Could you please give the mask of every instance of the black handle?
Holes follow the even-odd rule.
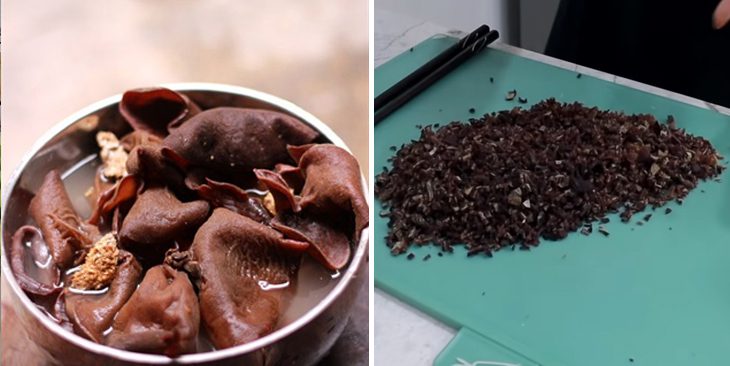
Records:
[[[434,70],[416,81],[415,78],[413,85],[401,92],[380,108],[376,108],[374,119],[375,126],[383,119],[445,75],[493,42],[499,37],[498,31],[492,30],[474,41],[465,48],[460,48],[459,52]]]
[[[377,111],[416,82],[424,77],[449,60],[454,57],[461,51],[489,31],[491,27],[483,25],[478,28],[462,39],[457,43],[447,49],[417,69],[376,97],[374,101],[374,109]]]

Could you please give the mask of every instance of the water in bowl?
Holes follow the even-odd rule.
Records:
[[[338,281],[340,276],[339,272],[332,273],[308,256],[304,254],[296,279],[296,287],[286,308],[281,315],[277,329],[286,326],[302,316],[324,299],[327,294],[332,290]],[[85,158],[62,174],[65,186],[73,205],[80,217],[89,217],[93,209],[85,194],[93,184],[96,171],[102,162],[95,153]],[[205,335],[203,327],[201,327],[201,334],[198,344],[198,352],[210,351],[214,349]],[[262,288],[269,291],[278,291],[283,290],[280,285],[273,287],[265,283],[259,283]]]

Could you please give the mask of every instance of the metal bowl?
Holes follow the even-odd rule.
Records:
[[[13,232],[28,221],[27,209],[30,200],[49,170],[66,171],[90,155],[99,151],[94,138],[97,131],[102,130],[124,133],[130,129],[118,112],[118,103],[121,99],[121,94],[94,103],[61,121],[36,142],[13,173],[3,191],[1,225],[2,231],[2,276],[9,288],[10,300],[17,317],[16,323],[28,333],[29,341],[40,348],[50,364],[75,365],[274,365],[310,365],[322,358],[334,343],[345,326],[356,295],[367,278],[363,275],[367,260],[368,233],[366,228],[348,266],[343,270],[339,281],[324,299],[298,319],[266,336],[246,344],[222,350],[180,356],[174,359],[164,356],[124,351],[93,342],[63,329],[39,309],[20,288],[10,268],[7,256]],[[217,106],[259,108],[284,112],[301,120],[320,132],[330,142],[349,151],[346,145],[329,127],[312,115],[292,103],[258,91],[234,86],[206,83],[178,83],[164,86],[184,93],[205,109]],[[367,184],[362,177],[363,192],[367,198]]]

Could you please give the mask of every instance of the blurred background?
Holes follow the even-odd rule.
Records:
[[[297,2],[278,0],[260,1],[194,0],[120,1],[55,0],[3,1],[3,134],[2,175],[5,180],[25,151],[48,127],[90,103],[131,88],[172,82],[199,81],[227,83],[253,88],[285,98],[304,108],[332,127],[352,149],[366,173],[368,163],[368,2],[364,0],[343,0],[336,3],[324,0]]]
[[[545,48],[559,4],[561,0],[461,0],[456,3],[440,0],[374,0],[376,5],[376,11],[387,11],[398,14],[406,14],[411,18],[441,26],[447,29],[454,29],[468,32],[485,23],[500,31],[500,41],[506,43],[542,53]]]
[[[175,82],[198,81],[227,83],[260,90],[289,100],[315,115],[340,135],[356,156],[365,174],[369,163],[368,146],[369,72],[368,43],[368,0],[312,0],[301,2],[278,0],[259,1],[127,0],[90,1],[86,0],[17,0],[3,2],[2,17],[3,40],[2,111],[2,179],[6,180],[33,142],[52,125],[88,104],[132,88]],[[367,364],[367,289],[365,285],[347,330],[325,364]],[[7,334],[16,335],[3,326],[3,348],[8,346]],[[24,347],[20,342],[12,347]]]

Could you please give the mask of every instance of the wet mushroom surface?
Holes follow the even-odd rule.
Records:
[[[165,355],[171,357],[237,346],[264,337],[304,314],[327,294],[350,261],[368,220],[368,206],[362,190],[360,167],[348,151],[326,142],[315,129],[291,116],[270,110],[220,106],[204,109],[186,94],[157,87],[126,91],[118,105],[125,133],[100,130],[89,135],[100,148],[93,160],[73,171],[49,170],[31,199],[26,223],[15,231],[9,252],[11,267],[22,290],[52,319],[66,330],[98,343],[130,351]],[[82,187],[69,187],[70,182],[84,182]]]

